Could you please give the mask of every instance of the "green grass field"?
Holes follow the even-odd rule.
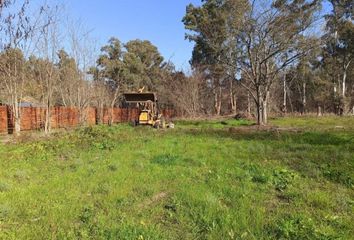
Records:
[[[181,121],[176,123],[176,128],[169,130],[157,130],[146,127],[134,128],[124,124],[112,127],[102,126],[81,129],[68,133],[59,133],[49,139],[32,141],[28,139],[21,143],[0,145],[0,239],[217,239],[353,239],[354,233],[354,118],[328,118],[289,118],[272,120],[272,125],[279,126],[286,130],[278,131],[254,130],[250,122],[232,120],[222,121]],[[300,128],[300,132],[289,131],[285,128]],[[238,128],[243,131],[229,131]]]

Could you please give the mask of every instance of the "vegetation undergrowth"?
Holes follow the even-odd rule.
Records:
[[[123,124],[110,127],[100,126],[79,129],[66,134],[60,133],[50,140],[29,141],[21,144],[0,145],[0,239],[349,239],[353,236],[354,196],[354,135],[352,118],[344,118],[339,124],[345,128],[334,128],[331,119],[302,118],[298,119],[274,119],[271,124],[286,127],[300,127],[304,130],[299,133],[290,132],[251,131],[233,132],[228,129],[247,126],[252,122],[234,120],[218,121],[178,121],[175,129],[157,130],[147,127],[133,127]],[[316,129],[317,122],[320,127]]]

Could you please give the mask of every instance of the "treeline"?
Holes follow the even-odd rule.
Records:
[[[289,112],[305,113],[309,112],[345,114],[354,113],[353,104],[354,98],[354,71],[353,64],[354,43],[353,0],[330,0],[326,1],[312,0],[284,0],[266,1],[256,0],[252,1],[244,0],[206,0],[199,6],[189,5],[183,21],[187,30],[186,38],[195,43],[191,64],[193,68],[198,70],[205,75],[206,84],[213,90],[214,113],[218,114],[230,112],[244,111],[250,115],[255,114],[259,124],[267,124],[268,112],[285,114]]]
[[[353,12],[353,2],[349,0],[329,0],[331,9],[321,9],[323,1],[315,0],[311,1],[213,0],[203,0],[200,6],[188,5],[183,22],[187,31],[186,38],[195,43],[191,61],[191,71],[187,73],[176,70],[172,63],[164,60],[156,46],[146,40],[134,40],[124,43],[113,37],[98,50],[89,30],[87,31],[82,23],[68,19],[62,13],[62,7],[43,4],[36,7],[28,0],[8,0],[0,2],[0,79],[1,103],[11,106],[14,118],[15,132],[20,132],[21,104],[30,97],[36,104],[46,108],[45,132],[51,132],[50,120],[52,106],[67,106],[76,107],[82,114],[87,107],[93,106],[101,110],[122,105],[122,92],[142,90],[158,92],[160,107],[166,106],[173,107],[181,117],[191,117],[242,113],[248,117],[255,117],[259,124],[266,124],[269,112],[279,114],[298,112],[304,114],[308,112],[347,114],[353,111],[354,95],[353,45],[354,37]]]

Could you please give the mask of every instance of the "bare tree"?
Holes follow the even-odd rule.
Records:
[[[72,56],[75,61],[77,70],[78,70],[79,74],[76,78],[73,78],[71,82],[66,82],[67,85],[71,86],[71,90],[74,94],[68,98],[73,98],[69,101],[74,105],[79,109],[80,123],[83,124],[86,122],[86,117],[87,109],[93,99],[93,93],[94,85],[91,83],[92,77],[89,73],[90,67],[94,65],[97,58],[97,49],[95,40],[90,36],[91,30],[88,30],[80,20],[76,21],[68,20],[68,28],[69,34],[68,34],[70,46],[70,52]]]
[[[167,81],[166,86],[170,100],[175,107],[180,113],[182,115],[186,117],[197,117],[203,113],[203,104],[205,104],[205,100],[203,96],[203,91],[205,88],[205,77],[202,73],[195,70],[191,75],[192,76],[187,77],[182,73],[180,72],[170,76],[171,78],[165,80]]]
[[[0,68],[1,82],[4,93],[2,94],[5,96],[7,103],[11,106],[11,110],[14,123],[14,130],[17,135],[19,135],[21,128],[21,113],[20,102],[22,98],[25,87],[25,66],[26,62],[22,52],[18,49],[8,49],[1,54],[0,64]]]
[[[255,102],[257,110],[257,124],[267,124],[268,102],[270,98],[270,93],[271,87],[277,77],[283,69],[299,60],[315,47],[318,47],[314,39],[305,36],[306,32],[311,26],[314,21],[313,15],[318,6],[318,1],[308,2],[300,4],[283,1],[276,2],[270,6],[264,6],[257,1],[253,1],[251,8],[245,19],[243,29],[240,35],[238,46],[242,49],[243,53],[239,66],[242,77],[240,82],[249,92]]]
[[[1,7],[0,24],[0,46],[3,51],[2,60],[0,64],[1,84],[1,87],[7,100],[6,101],[11,107],[14,123],[14,128],[16,135],[20,134],[21,128],[21,112],[20,103],[24,93],[26,80],[25,73],[25,65],[26,57],[29,53],[33,45],[32,41],[34,37],[38,32],[38,23],[39,17],[42,14],[42,10],[37,11],[39,16],[33,16],[28,12],[30,0],[25,0],[20,3],[18,3],[20,7],[19,10],[9,10],[5,8],[15,3],[12,1],[2,1],[0,7]]]
[[[37,46],[37,51],[38,56],[42,58],[42,68],[41,68],[38,76],[43,90],[43,97],[42,101],[45,106],[45,116],[44,129],[46,134],[49,134],[51,131],[51,125],[52,107],[54,106],[53,99],[54,94],[58,82],[59,76],[58,70],[56,64],[58,58],[57,53],[60,48],[61,39],[59,26],[60,24],[60,10],[59,6],[51,7],[45,4],[41,9],[43,13],[42,16],[42,28],[40,29],[41,33]]]

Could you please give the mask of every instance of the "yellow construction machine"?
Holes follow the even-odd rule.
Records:
[[[138,119],[134,120],[133,123],[134,126],[141,125],[148,125],[152,126],[156,128],[166,128],[167,126],[164,117],[158,111],[157,98],[155,93],[147,92],[146,94],[140,91],[133,93],[124,93],[124,98],[126,103],[135,105],[139,110],[139,115]]]

